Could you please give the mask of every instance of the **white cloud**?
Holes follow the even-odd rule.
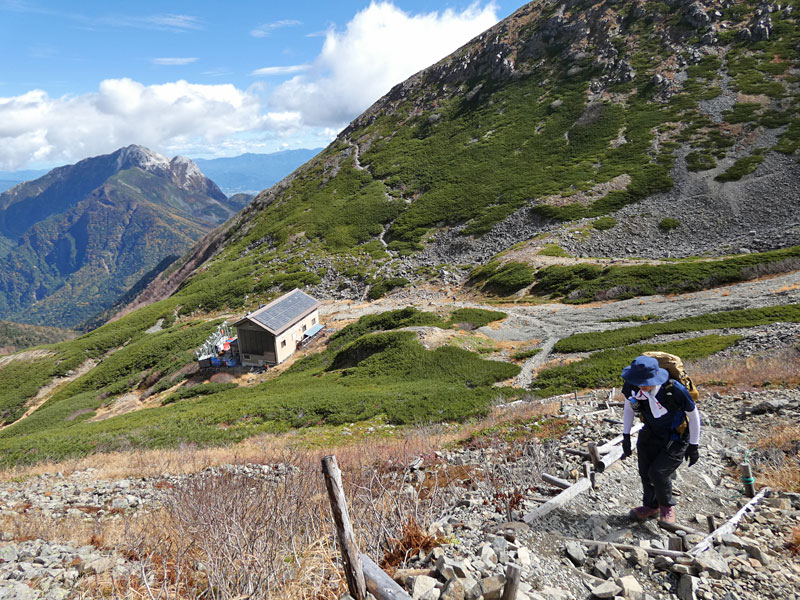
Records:
[[[263,24],[251,30],[250,35],[257,38],[267,37],[270,33],[276,29],[300,25],[303,24],[299,21],[295,20],[282,20],[270,23]]]
[[[199,59],[196,57],[176,57],[172,58],[167,57],[155,58],[150,61],[155,65],[168,66],[180,66],[190,64],[197,61]]]
[[[178,32],[184,32],[190,30],[202,30],[203,26],[199,18],[193,15],[173,14],[155,14],[157,15],[140,16],[116,15],[103,17],[93,20],[96,25],[115,27],[126,27],[142,29],[149,29],[164,30]],[[86,17],[74,16],[82,20],[86,20]]]
[[[104,80],[96,93],[52,98],[43,90],[34,90],[20,96],[0,99],[0,169],[14,170],[30,163],[58,164],[113,151],[134,142],[168,154],[183,152],[184,148],[202,145],[210,147],[240,133],[270,129],[280,133],[298,127],[299,115],[288,111],[265,114],[258,98],[251,92],[239,90],[232,85],[196,85],[184,81],[148,86],[127,78]]]
[[[309,70],[312,65],[300,64],[302,65],[280,66],[267,67],[258,69],[251,72],[251,75],[258,76],[288,75]]]
[[[249,151],[273,151],[286,143],[291,147],[318,147],[326,144],[346,124],[397,83],[450,53],[498,21],[495,5],[491,1],[486,5],[475,4],[460,13],[452,10],[413,15],[402,11],[389,2],[374,2],[356,15],[343,30],[330,29],[325,35],[324,45],[312,65],[271,66],[253,71],[252,76],[295,75],[273,89],[260,80],[244,91],[231,84],[202,85],[179,81],[149,86],[128,78],[104,80],[93,93],[52,97],[44,90],[33,90],[19,96],[0,98],[0,170],[12,170],[30,166],[54,166],[113,151],[129,144],[140,144],[167,155],[228,155]],[[117,24],[170,28],[177,31],[200,28],[197,18],[178,15],[160,15]],[[152,60],[158,65],[179,65],[194,62],[195,58],[163,57]],[[298,24],[291,20],[270,24],[273,28]],[[214,74],[225,75],[228,70],[217,70]],[[267,25],[258,29],[269,32]]]
[[[450,9],[440,12],[412,15],[399,9],[390,2],[373,2],[349,22],[344,31],[331,30],[326,33],[323,49],[308,74],[299,75],[280,85],[273,94],[272,101],[276,109],[299,112],[305,126],[342,127],[395,85],[420,70],[443,58],[498,21],[497,8],[493,1],[483,7],[476,3],[460,13]]]

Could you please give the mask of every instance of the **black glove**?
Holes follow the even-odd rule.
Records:
[[[690,466],[694,465],[699,459],[699,445],[695,444],[689,444],[686,450],[685,454],[684,459],[688,461],[689,465]]]
[[[623,450],[622,461],[632,455],[631,438],[630,434],[623,434],[622,447]]]

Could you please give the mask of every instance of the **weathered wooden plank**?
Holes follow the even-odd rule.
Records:
[[[591,485],[589,479],[582,478],[574,484],[543,504],[524,515],[523,520],[529,524],[541,517],[566,504],[575,497],[586,490],[590,489]]]
[[[520,566],[509,564],[506,570],[506,579],[501,600],[514,600],[516,599],[520,581],[521,571]]]
[[[378,600],[412,600],[412,597],[390,577],[366,554],[361,554],[360,558],[363,566],[363,573],[368,591]]]
[[[334,455],[322,458],[322,469],[334,519],[339,543],[341,548],[349,591],[355,600],[366,600],[367,590],[360,555],[354,537],[342,483],[341,471]]]
[[[703,552],[711,547],[715,539],[729,533],[733,533],[739,522],[746,513],[754,509],[757,504],[763,499],[769,488],[764,487],[760,490],[758,494],[740,509],[731,519],[708,535],[705,539],[688,551],[693,556]]]
[[[563,479],[546,473],[542,473],[541,478],[546,482],[563,489],[567,489],[573,485],[572,482]]]
[[[608,452],[615,446],[621,443],[623,439],[623,435],[619,435],[602,445],[598,447],[598,451],[602,454]],[[643,423],[638,423],[632,427],[631,431],[631,435],[633,435],[643,428]]]

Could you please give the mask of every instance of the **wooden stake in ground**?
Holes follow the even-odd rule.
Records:
[[[341,548],[349,592],[357,600],[366,600],[367,593],[361,558],[355,542],[342,483],[341,471],[334,455],[322,458],[322,469],[330,501],[332,513],[335,522],[338,540]]]
[[[511,564],[508,564],[506,571],[506,579],[501,600],[516,600],[521,574],[521,570],[519,566]]]
[[[754,479],[752,473],[751,465],[747,463],[743,463],[741,466],[742,474],[742,481],[744,485],[745,492],[748,497],[752,498],[755,496],[755,492]]]

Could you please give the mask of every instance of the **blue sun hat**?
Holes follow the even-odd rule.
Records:
[[[669,378],[669,371],[659,367],[658,359],[649,356],[641,355],[636,358],[632,361],[631,365],[623,369],[621,376],[627,382],[638,387],[643,386],[653,386],[665,383]]]

